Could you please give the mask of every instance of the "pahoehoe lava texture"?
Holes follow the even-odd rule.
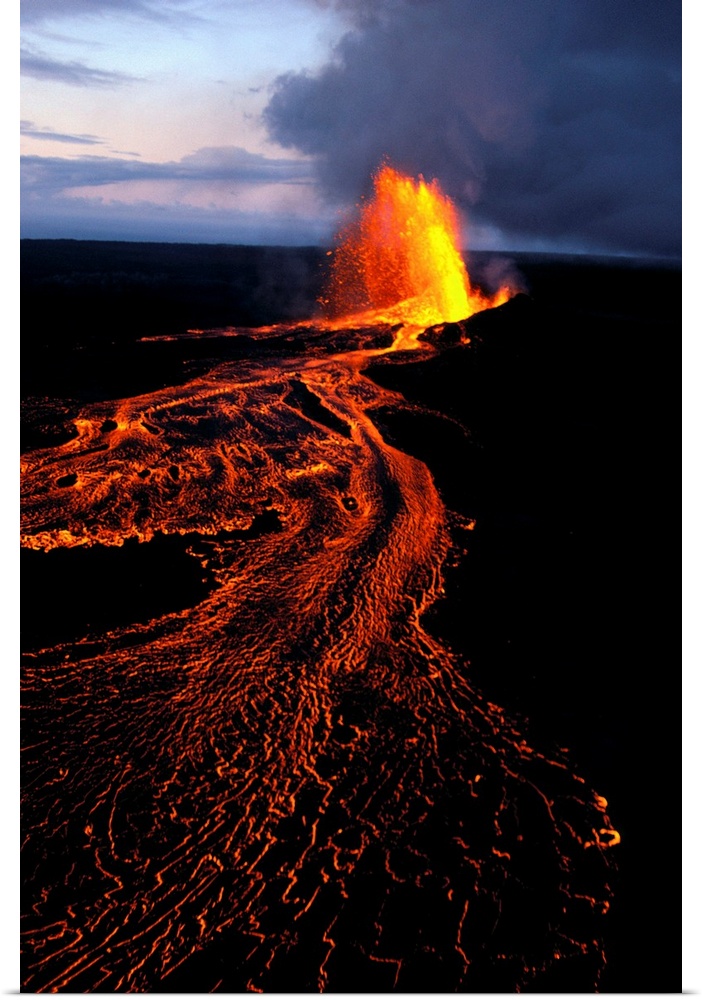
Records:
[[[427,624],[445,591],[446,567],[475,536],[488,501],[480,488],[462,502],[437,464],[436,480],[415,448],[400,449],[407,428],[452,426],[448,438],[481,468],[484,437],[464,435],[459,412],[421,418],[420,407],[440,408],[399,382],[415,363],[368,345],[369,331],[349,333],[338,353],[329,353],[313,330],[267,332],[251,356],[219,361],[189,380],[130,398],[76,402],[70,411],[74,437],[42,435],[23,456],[23,542],[28,560],[71,559],[71,568],[56,573],[46,595],[71,580],[61,606],[85,605],[30,637],[23,667],[23,763],[24,991],[591,991],[601,980],[617,838],[604,801],[561,752],[538,744],[474,686],[460,642],[449,648]],[[143,605],[132,601],[140,582],[152,595]],[[113,590],[85,597],[98,577]],[[363,369],[383,355],[387,360],[367,377]],[[292,335],[297,349],[272,350]],[[97,577],[88,569],[93,552],[101,567]],[[127,571],[112,568],[119,551]],[[95,619],[102,603],[115,612]]]

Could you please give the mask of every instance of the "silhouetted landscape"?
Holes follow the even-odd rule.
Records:
[[[23,511],[22,628],[24,695],[24,990],[92,991],[677,992],[676,837],[669,794],[678,685],[672,685],[664,530],[669,522],[672,348],[680,327],[680,265],[674,262],[514,253],[499,263],[521,290],[504,305],[425,331],[420,351],[392,350],[393,327],[325,331],[314,327],[329,262],[326,249],[25,240],[21,242]],[[494,254],[473,252],[467,266],[478,282],[495,270]],[[601,830],[579,784],[606,799]],[[396,538],[413,551],[411,565],[393,561]],[[382,579],[396,583],[381,619]],[[434,533],[423,550],[418,540],[426,523]]]

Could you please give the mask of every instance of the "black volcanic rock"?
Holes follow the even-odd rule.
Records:
[[[418,336],[419,340],[431,343],[437,346],[453,346],[460,343],[465,338],[465,320],[460,322],[438,324],[428,328]]]
[[[462,322],[464,333],[467,338],[482,337],[503,333],[522,332],[526,324],[532,324],[538,312],[538,308],[530,297],[523,293],[519,293],[498,307],[480,311]]]
[[[295,379],[289,392],[285,398],[285,402],[315,422],[326,426],[347,438],[351,438],[351,430],[348,424],[324,406],[318,396],[309,389],[302,380]]]
[[[433,344],[438,347],[450,347],[467,342],[474,337],[512,331],[515,327],[533,321],[534,305],[529,296],[523,293],[519,293],[500,306],[483,310],[465,319],[456,322],[440,323],[426,329],[417,339]]]
[[[128,539],[122,546],[83,546],[46,552],[22,548],[21,553],[21,568],[24,593],[32,596],[23,603],[21,627],[21,647],[27,651],[63,641],[70,641],[135,622],[143,622],[165,613],[191,606],[204,598],[215,584],[201,565],[188,551],[191,541],[180,536],[166,536],[158,534],[147,544]],[[70,486],[69,481],[59,482],[59,486]],[[69,475],[64,480],[77,478]]]
[[[37,449],[53,447],[63,444],[77,437],[78,433],[74,420],[77,413],[77,406],[74,410],[68,401],[27,399],[21,406],[20,425],[20,449],[21,453]]]

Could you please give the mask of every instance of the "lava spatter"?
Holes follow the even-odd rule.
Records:
[[[359,206],[358,216],[341,230],[332,258],[330,278],[322,301],[327,315],[349,327],[351,317],[371,323],[394,323],[403,325],[395,345],[407,349],[416,346],[416,335],[434,324],[463,320],[481,310],[505,303],[512,293],[508,286],[501,287],[494,295],[488,295],[472,284],[460,251],[460,227],[458,213],[435,179],[430,183],[404,175],[386,163],[374,175],[372,197]]]

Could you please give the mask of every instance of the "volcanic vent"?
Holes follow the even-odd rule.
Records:
[[[401,323],[405,329],[401,342],[404,347],[413,346],[417,334],[438,323],[462,320],[481,310],[503,304],[511,295],[506,285],[490,296],[473,287],[460,252],[460,225],[455,207],[441,190],[437,180],[428,183],[421,177],[415,180],[385,163],[373,177],[373,196],[360,206],[358,216],[339,233],[327,291],[322,301],[329,316],[348,326],[354,323]]]

